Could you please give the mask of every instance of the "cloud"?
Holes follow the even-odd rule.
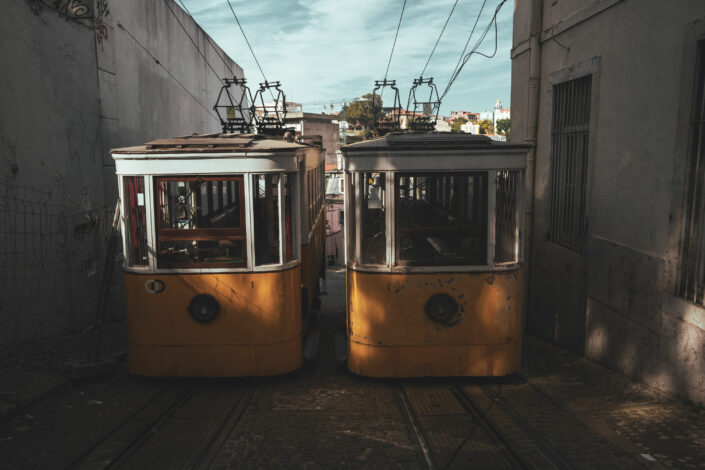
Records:
[[[351,2],[336,0],[230,0],[268,80],[280,80],[289,100],[300,102],[323,101],[357,97],[372,91],[374,81],[384,78],[403,0],[358,0]],[[495,59],[472,56],[444,100],[441,113],[462,109],[477,111],[490,109],[498,97],[508,108],[510,96],[512,17],[511,1],[506,3],[498,17],[498,49]],[[414,0],[407,3],[387,78],[398,80],[402,104],[406,104],[411,83],[421,72],[455,0]],[[263,79],[225,0],[183,0],[197,21],[244,70],[249,82],[255,85]],[[424,76],[433,76],[442,92],[456,64],[483,0],[460,0]],[[499,0],[488,0],[473,38],[477,37],[490,20]],[[494,31],[491,29],[479,50],[491,52],[494,46]],[[307,108],[312,111],[323,110],[319,107]]]

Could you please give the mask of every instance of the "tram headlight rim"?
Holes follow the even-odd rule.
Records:
[[[217,300],[212,295],[203,293],[202,294],[198,294],[192,298],[187,309],[192,318],[198,323],[205,324],[212,322],[220,314],[220,306]]]

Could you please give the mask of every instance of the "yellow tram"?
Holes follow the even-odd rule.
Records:
[[[519,371],[521,356],[523,296],[522,242],[523,227],[523,180],[528,146],[496,142],[483,135],[418,133],[414,134],[390,134],[385,137],[344,146],[346,187],[345,203],[347,290],[348,368],[356,374],[377,377],[466,376],[501,376]]]
[[[320,147],[256,134],[209,134],[158,140],[139,146],[112,150],[122,204],[122,228],[125,259],[124,276],[128,322],[128,356],[130,372],[142,375],[208,377],[273,375],[293,371],[302,365],[302,330],[308,314],[317,302],[318,279],[324,264],[325,231],[323,151]]]

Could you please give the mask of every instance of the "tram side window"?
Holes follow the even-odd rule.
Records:
[[[280,263],[279,248],[280,239],[279,232],[279,213],[278,184],[279,174],[260,174],[253,176],[253,199],[254,221],[255,261],[256,265],[276,264]]]
[[[518,214],[517,210],[520,175],[518,171],[503,170],[497,172],[496,179],[496,195],[495,218],[496,222],[495,237],[495,251],[494,262],[499,263],[506,263],[518,261],[519,251],[519,237]]]
[[[294,226],[294,218],[293,214],[294,200],[294,196],[296,193],[296,173],[283,175],[284,218],[285,250],[286,261],[294,260],[296,255],[294,247],[294,240],[293,236]]]
[[[365,264],[386,264],[386,229],[384,199],[385,191],[385,173],[363,173],[362,178],[362,199],[360,203],[361,222],[360,253],[360,263]]]
[[[158,248],[157,263],[160,268],[231,267],[241,267],[246,266],[244,216],[244,189],[242,176],[203,177],[187,177],[155,177],[157,224],[157,236]],[[225,197],[228,186],[232,191],[232,198]]]
[[[347,204],[348,221],[346,245],[347,250],[347,260],[355,260],[356,244],[356,222],[355,218],[356,210],[356,196],[355,185],[358,180],[360,175],[357,173],[349,173],[345,176],[348,183],[348,195]]]
[[[124,210],[125,230],[127,245],[127,253],[125,253],[127,263],[132,266],[146,266],[148,263],[148,258],[144,188],[144,177],[140,176],[124,176],[123,181]]]
[[[397,174],[395,194],[396,216],[396,259],[399,264],[406,265],[486,265],[487,207],[487,172],[466,173],[415,173]]]

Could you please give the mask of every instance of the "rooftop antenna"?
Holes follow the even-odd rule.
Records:
[[[409,128],[413,131],[422,132],[429,132],[435,130],[435,120],[441,104],[437,89],[432,77],[424,79],[421,75],[418,79],[414,79],[411,87],[407,104],[407,108]]]
[[[253,103],[251,93],[249,88],[246,84],[246,79],[235,77],[231,79],[227,78],[223,79],[223,85],[218,96],[214,109],[218,116],[224,133],[248,133],[252,132],[253,122],[253,112],[249,103]],[[239,93],[233,94],[233,89],[239,89]]]
[[[257,128],[257,132],[261,134],[280,135],[285,132],[284,123],[287,113],[285,92],[280,88],[282,84],[278,81],[274,82],[269,82],[265,80],[256,92],[253,99],[254,120],[256,121]],[[273,99],[272,104],[266,104],[264,100],[264,92],[269,92]]]
[[[400,130],[401,104],[399,95],[399,91],[396,85],[396,80],[385,80],[375,80],[375,85],[372,96],[372,129],[376,131],[379,135],[383,135]],[[389,88],[394,92],[393,105],[384,107],[381,97],[384,92],[385,88]],[[377,91],[381,89],[379,96]]]

